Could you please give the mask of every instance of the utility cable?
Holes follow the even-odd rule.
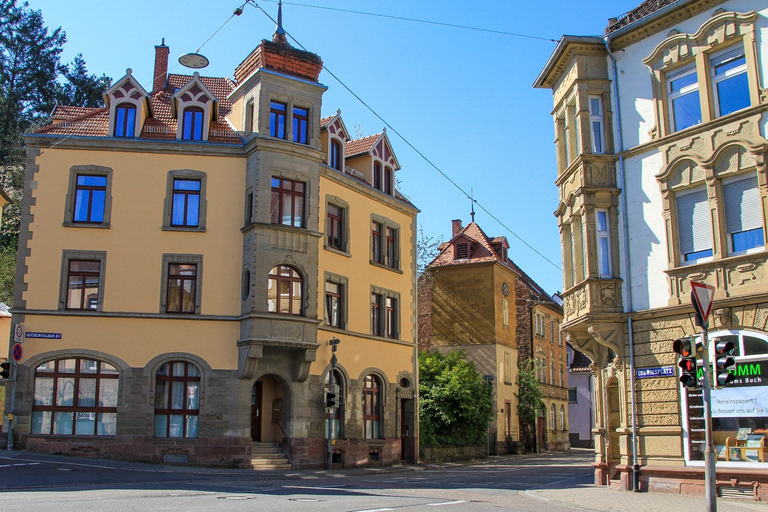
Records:
[[[423,153],[418,149],[395,128],[393,127],[367,103],[340,79],[323,63],[323,68],[343,87],[387,127],[434,169],[466,197],[475,203],[481,209],[506,230],[527,247],[557,269],[562,271],[561,267],[552,261],[518,235],[510,228],[476,200],[434,163]],[[250,4],[257,8],[274,23],[278,23],[253,0],[249,0],[245,4]],[[288,31],[284,32],[300,47],[305,51],[310,52],[295,38]]]
[[[362,15],[418,23],[477,31],[502,35],[539,40],[557,43],[558,39],[536,36],[478,27],[419,19],[412,18],[353,10],[291,2],[283,2],[284,5],[291,5],[303,7]],[[262,0],[268,2],[277,3],[277,0]]]

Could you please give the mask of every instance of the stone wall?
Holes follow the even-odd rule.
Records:
[[[460,447],[446,446],[433,446],[429,447],[421,445],[420,450],[420,462],[426,464],[430,463],[468,460],[487,457],[487,449],[485,445]]]

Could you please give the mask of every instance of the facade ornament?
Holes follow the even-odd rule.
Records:
[[[731,322],[731,312],[730,308],[722,308],[714,311],[714,318],[715,326],[719,328],[724,329],[730,328]]]

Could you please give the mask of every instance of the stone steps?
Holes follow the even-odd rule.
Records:
[[[291,464],[277,443],[252,443],[252,455],[251,462],[253,470],[291,470]]]

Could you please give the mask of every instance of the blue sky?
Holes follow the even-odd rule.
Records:
[[[284,28],[306,48],[320,56],[327,67],[413,145],[464,190],[472,190],[476,200],[515,233],[560,268],[560,244],[556,218],[557,196],[551,92],[530,87],[555,47],[555,41],[563,34],[599,35],[610,19],[638,6],[640,0],[521,1],[515,0],[435,1],[301,0],[283,3]],[[29,0],[30,7],[41,10],[47,27],[62,27],[68,36],[62,61],[70,63],[77,53],[82,53],[90,72],[120,78],[128,67],[148,91],[151,87],[154,48],[163,38],[171,49],[171,67],[181,54],[198,50],[210,60],[210,65],[200,73],[207,76],[229,76],[261,39],[271,37],[275,27],[262,11],[249,4],[206,43],[244,0],[227,1],[217,0],[98,2],[91,0]],[[389,134],[402,168],[398,174],[402,190],[421,210],[419,222],[427,236],[450,238],[451,219],[470,222],[470,201],[389,129]],[[510,243],[510,257],[551,294],[562,289],[561,271],[531,250],[477,206],[475,221],[491,236],[505,235]],[[350,132],[358,125],[364,136],[380,132],[384,124],[324,70],[319,80],[329,88],[323,97],[323,117],[340,109]],[[308,5],[410,18],[533,36],[521,37],[315,8]],[[277,0],[256,2],[275,19]],[[178,64],[171,72],[190,72]]]

